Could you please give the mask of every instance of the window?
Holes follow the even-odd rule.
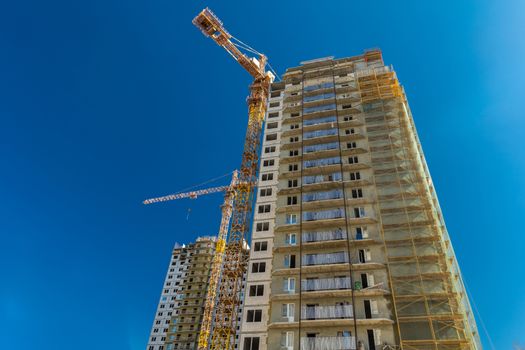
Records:
[[[360,189],[352,189],[352,198],[362,198],[363,196],[363,194],[362,189],[358,188]]]
[[[346,129],[345,132],[346,135],[353,134],[355,134],[355,129],[353,128],[349,129]]]
[[[267,125],[267,129],[273,129],[278,128],[278,122],[271,122],[273,123],[268,123]]]
[[[289,188],[298,187],[298,180],[296,179],[291,179],[293,180],[288,180],[288,186]]]
[[[348,109],[352,107],[351,104],[346,104],[342,106],[342,109]]]
[[[277,140],[277,134],[270,134],[266,135],[266,141],[272,141]]]
[[[244,339],[244,343],[243,350],[259,350],[259,341],[260,343],[259,337],[247,337]]]
[[[350,149],[355,149],[357,147],[356,142],[348,142],[347,144],[347,148]]]
[[[269,95],[273,98],[276,97],[279,97],[281,93],[281,91],[274,91],[276,92],[271,92],[271,95]]]
[[[351,164],[357,164],[358,162],[358,157],[356,156],[352,156],[354,157],[349,157],[348,159],[348,163]]]
[[[289,233],[285,235],[287,236],[286,237],[285,241],[287,245],[296,245],[296,234],[294,233]]]
[[[281,346],[285,347],[286,348],[293,348],[294,344],[294,332],[292,331],[285,331],[287,332],[283,332],[281,336]]]
[[[295,113],[291,113],[291,117],[299,117],[300,115],[301,114],[297,112]]]
[[[254,247],[254,251],[267,251],[268,243],[267,241],[262,241],[260,242],[255,242]]]
[[[299,141],[299,137],[297,136],[293,137],[290,137],[290,143],[294,143]]]
[[[299,124],[292,124],[291,126],[290,124],[290,129],[294,130],[292,129],[298,129],[299,128]]]
[[[249,296],[253,297],[256,296],[263,296],[264,292],[264,285],[251,285],[249,289]]]
[[[265,272],[266,263],[264,262],[257,262],[252,264],[252,273],[261,273]]]
[[[359,180],[361,179],[360,172],[353,172],[349,174],[350,176],[350,180],[352,181]]]
[[[371,253],[370,249],[359,249],[358,254],[360,263],[364,263],[370,261],[371,259]]]
[[[357,207],[359,208],[354,208],[354,217],[356,218],[360,218],[365,216],[365,209],[362,207]]]
[[[372,331],[374,341],[375,345],[380,345],[381,343],[381,330],[379,329],[372,329],[374,330],[367,330],[367,334],[368,334]]]
[[[279,114],[278,112],[273,112],[275,113],[270,113],[268,114],[268,118],[276,118],[280,115]]]
[[[286,214],[286,224],[297,224],[297,214]]]
[[[288,196],[287,199],[287,205],[297,205],[297,196]]]
[[[264,153],[272,153],[276,151],[276,146],[268,146],[270,147],[265,147]]]
[[[283,279],[283,291],[288,292],[295,292],[295,278],[293,277],[288,277]]]
[[[298,171],[298,164],[290,164],[288,168],[289,171]]]
[[[247,317],[246,321],[249,322],[261,322],[262,318],[262,310],[258,309],[259,310],[248,310],[247,313]]]
[[[296,256],[292,254],[286,254],[284,257],[284,266],[287,268],[295,268],[296,266]]]
[[[263,162],[263,166],[266,167],[273,166],[275,164],[275,160],[273,159],[269,160],[264,160]]]
[[[349,121],[353,120],[353,116],[346,116],[342,119],[345,121]]]
[[[289,154],[290,157],[297,156],[299,155],[299,151],[297,150],[291,150],[290,149]]]
[[[356,227],[355,230],[355,235],[357,240],[364,239],[368,238],[368,234],[367,227]]]
[[[281,311],[281,316],[287,318],[291,318],[293,322],[295,308],[295,304],[291,303],[285,303],[287,304],[282,304]]]
[[[269,181],[273,180],[273,173],[267,173],[269,174],[264,174],[261,176],[261,180],[264,181]]]
[[[269,204],[265,204],[267,205],[259,205],[258,208],[258,212],[259,214],[264,213],[269,213],[271,209],[271,205]]]
[[[260,196],[262,197],[267,196],[271,196],[272,194],[272,188],[264,188],[260,190]]]
[[[270,108],[279,107],[280,103],[281,102],[273,102],[269,104],[269,106]]]
[[[269,229],[269,222],[261,222],[256,224],[256,231],[259,232],[264,231],[268,231]]]

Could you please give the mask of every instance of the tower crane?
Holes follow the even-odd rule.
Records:
[[[230,231],[227,238],[222,269],[221,281],[218,285],[218,299],[216,305],[206,304],[198,346],[198,350],[230,350],[234,348],[243,277],[246,271],[247,259],[244,253],[244,243],[248,239],[255,185],[257,180],[257,170],[262,126],[267,107],[267,102],[270,85],[274,78],[272,73],[266,71],[267,57],[235,38],[224,28],[223,24],[215,14],[210,9],[205,8],[191,21],[205,36],[210,38],[223,48],[254,78],[250,86],[250,94],[247,100],[248,108],[248,124],[246,133],[238,182],[234,189],[232,219]],[[250,58],[242,52],[239,48],[257,54],[258,58]],[[210,344],[209,332],[212,331]],[[206,309],[214,306],[214,310]]]

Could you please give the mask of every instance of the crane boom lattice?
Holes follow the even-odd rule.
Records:
[[[149,204],[168,201],[173,200],[185,198],[190,198],[194,199],[201,195],[203,195],[220,192],[224,192],[229,190],[230,186],[221,186],[217,187],[182,193],[178,193],[160,197],[153,198],[143,201],[143,204]]]

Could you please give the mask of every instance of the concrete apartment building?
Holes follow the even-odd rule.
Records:
[[[151,332],[146,350],[152,350],[197,349],[197,345],[201,319],[203,312],[212,259],[215,249],[216,237],[199,237],[195,242],[184,246],[176,245],[173,251]]]
[[[240,349],[245,350],[280,350],[405,349],[438,350],[481,349],[476,326],[435,192],[405,95],[392,68],[384,65],[380,50],[368,50],[363,55],[340,59],[326,58],[304,62],[299,67],[287,69],[281,82],[272,84],[263,141],[258,188],[241,329]]]

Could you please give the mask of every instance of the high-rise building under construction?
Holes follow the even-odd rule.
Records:
[[[209,281],[212,265],[212,260],[216,250],[217,237],[209,236],[197,237],[195,242],[183,245],[177,244],[173,249],[160,298],[151,330],[146,350],[197,350],[199,334],[201,329],[206,296],[208,292]],[[249,247],[244,243],[243,253],[246,258]],[[243,299],[244,287],[240,292],[240,299]],[[239,338],[235,338],[235,346]],[[240,310],[242,313],[242,304]]]
[[[176,245],[173,250],[156,314],[148,343],[146,350],[153,350],[196,349],[206,294],[212,259],[215,249],[216,237],[199,237],[196,241],[187,245]]]
[[[245,350],[280,349],[284,350],[401,349],[440,350],[481,349],[476,326],[405,94],[392,68],[384,64],[380,50],[373,49],[358,56],[340,59],[326,58],[303,62],[301,66],[288,69],[280,82],[272,83],[263,140],[259,179],[241,330],[240,349]]]

